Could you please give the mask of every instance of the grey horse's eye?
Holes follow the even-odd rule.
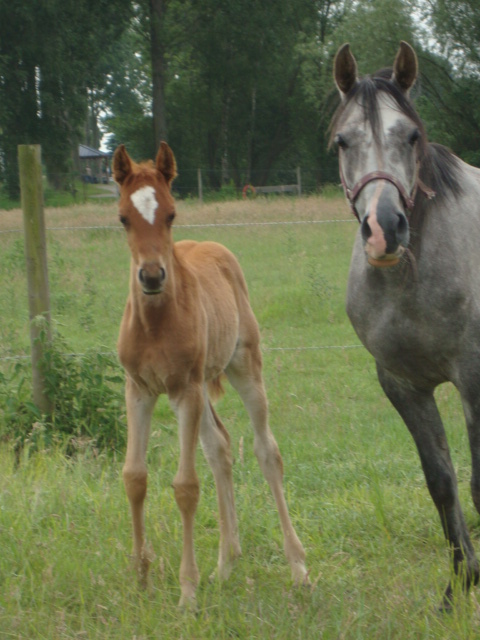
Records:
[[[408,143],[412,146],[414,145],[416,141],[420,138],[420,133],[419,129],[415,129],[415,130],[411,132],[408,138]]]
[[[337,147],[341,149],[345,149],[349,146],[348,145],[345,139],[342,135],[343,134],[337,134],[335,137],[334,141]]]

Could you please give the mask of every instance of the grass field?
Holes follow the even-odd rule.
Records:
[[[130,565],[130,516],[121,478],[123,452],[101,452],[86,446],[72,459],[57,450],[24,450],[18,465],[9,441],[0,445],[0,638],[46,639],[264,639],[480,639],[480,605],[478,589],[460,599],[451,615],[440,615],[435,611],[449,576],[449,555],[410,435],[382,393],[376,379],[373,360],[359,344],[343,309],[351,246],[357,229],[342,199],[314,197],[303,199],[283,198],[205,205],[179,202],[175,238],[214,239],[234,250],[243,266],[263,338],[265,380],[269,397],[271,424],[284,458],[286,491],[293,522],[306,549],[312,589],[294,590],[283,554],[280,530],[273,502],[252,452],[253,437],[241,402],[230,387],[216,407],[231,435],[235,455],[234,478],[243,555],[229,581],[223,585],[207,580],[216,565],[218,538],[216,498],[212,477],[199,451],[198,468],[202,491],[196,522],[196,549],[201,578],[196,616],[178,611],[181,525],[171,486],[178,455],[176,424],[164,398],[157,405],[149,452],[149,493],[147,503],[147,532],[155,553],[150,586],[145,592],[137,588]],[[129,256],[114,204],[97,204],[45,211],[49,230],[47,234],[53,322],[74,354],[90,350],[113,351],[127,290]],[[0,233],[0,372],[8,376],[18,357],[29,353],[27,301],[21,233]],[[444,384],[437,393],[459,479],[459,492],[476,548],[480,524],[469,495],[470,458],[460,403],[454,388]],[[20,211],[0,212],[0,231],[22,228]],[[245,224],[295,222],[291,224]]]

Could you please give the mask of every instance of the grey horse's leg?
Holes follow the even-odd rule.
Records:
[[[471,584],[477,584],[479,577],[479,565],[468,533],[458,497],[457,482],[443,425],[433,395],[433,389],[427,390],[415,389],[409,385],[405,385],[377,365],[377,371],[380,383],[387,396],[403,419],[413,437],[417,447],[429,490],[440,516],[445,536],[452,548],[455,574],[462,578],[464,590],[468,590]],[[449,583],[445,592],[442,607],[448,610],[452,605],[453,584]]]
[[[459,367],[461,373],[468,372],[461,376],[460,380],[455,382],[461,396],[469,438],[472,464],[471,489],[472,498],[477,511],[480,513],[480,370],[477,376],[471,373],[471,368],[468,365]]]

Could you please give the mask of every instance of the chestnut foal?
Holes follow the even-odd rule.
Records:
[[[194,602],[199,573],[195,559],[193,541],[194,518],[199,498],[199,482],[195,467],[195,453],[199,437],[216,482],[220,525],[220,542],[217,572],[221,581],[229,577],[235,559],[241,552],[237,528],[232,477],[232,458],[229,435],[210,402],[208,392],[221,391],[220,376],[225,374],[244,402],[254,429],[254,448],[259,464],[275,498],[284,537],[284,548],[296,584],[306,583],[305,553],[290,520],[282,486],[283,467],[279,449],[268,424],[266,395],[264,389],[258,326],[250,305],[245,280],[236,258],[223,246],[214,242],[172,241],[172,226],[176,211],[170,185],[176,175],[176,162],[170,147],[162,141],[155,162],[137,164],[131,160],[123,145],[117,148],[113,161],[114,177],[120,188],[119,212],[131,252],[130,289],[119,333],[118,354],[126,372],[126,394],[128,441],[123,476],[133,520],[134,557],[140,583],[146,584],[149,562],[144,523],[144,503],[147,487],[146,453],[153,410],[159,394],[167,394],[179,424],[180,460],[173,486],[183,525],[183,550],[180,570],[181,606]]]

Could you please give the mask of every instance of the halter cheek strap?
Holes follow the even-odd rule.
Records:
[[[360,222],[360,217],[356,208],[355,203],[364,187],[369,183],[376,180],[385,180],[393,184],[397,189],[407,211],[411,211],[414,206],[415,195],[418,187],[430,200],[437,194],[427,187],[418,178],[410,195],[403,184],[393,175],[383,171],[373,171],[366,174],[350,189],[346,184],[342,168],[340,163],[340,176],[345,195],[349,203],[353,213]]]

